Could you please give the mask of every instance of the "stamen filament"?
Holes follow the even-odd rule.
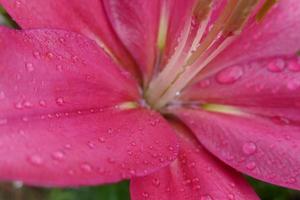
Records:
[[[156,109],[160,109],[166,105],[176,97],[195,77],[203,69],[218,55],[235,40],[248,20],[254,7],[258,4],[258,0],[229,0],[222,13],[216,21],[212,29],[201,42],[203,36],[207,28],[209,22],[209,18],[204,19],[201,24],[192,43],[189,47],[187,47],[188,33],[190,33],[191,24],[189,20],[184,39],[180,44],[178,52],[177,50],[168,64],[158,76],[158,77],[151,82],[146,94],[146,97],[151,106]],[[211,15],[210,11],[206,16],[207,17]]]

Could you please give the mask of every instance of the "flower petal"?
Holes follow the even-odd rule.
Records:
[[[115,65],[95,43],[80,35],[64,31],[44,30],[16,31],[0,28],[0,74],[0,180],[20,180],[32,185],[63,186],[71,186],[97,184],[117,181],[135,176],[145,175],[166,165],[176,158],[177,147],[176,138],[172,130],[159,114],[139,107],[136,102],[140,99],[137,84],[130,76]],[[173,147],[173,152],[167,149]]]
[[[159,19],[160,11],[160,0],[143,1],[145,0],[125,0],[121,1],[115,0],[104,0],[105,9],[115,31],[131,53],[138,63],[140,68],[143,73],[145,79],[149,78],[152,72],[153,67],[155,62],[156,50],[156,40],[157,36]]]
[[[191,110],[186,109],[177,111],[177,114],[194,133],[202,144],[212,153],[229,165],[238,170],[244,173],[264,181],[278,185],[300,190],[300,161],[299,156],[300,150],[299,141],[300,143],[299,126],[292,123],[278,123],[274,120],[257,116],[240,116],[208,112],[200,110]]]
[[[180,135],[180,150],[178,159],[173,162],[170,166],[145,177],[135,178],[131,180],[131,198],[134,200],[144,199],[155,200],[159,199],[164,200],[174,199],[178,200],[221,199],[235,199],[246,200],[259,199],[240,174],[233,170],[216,159],[203,148],[195,139],[191,137],[191,133],[187,130],[182,128],[176,127],[177,131]]]
[[[117,62],[122,63],[122,66],[133,73],[138,77],[138,71],[133,60],[132,60],[130,55],[117,36],[111,26],[108,20],[101,0],[91,0],[87,1],[83,0],[63,0],[59,1],[45,0],[41,1],[37,0],[24,0],[20,1],[0,0],[0,4],[4,7],[19,25],[23,28],[57,28],[81,33],[94,40],[110,54]]]
[[[277,56],[234,65],[230,66],[195,84],[186,90],[183,95],[186,100],[199,101],[210,103],[228,104],[235,105],[251,106],[264,107],[299,108],[300,92],[300,58],[295,55],[288,56]]]
[[[300,50],[300,36],[298,33],[300,30],[300,5],[298,1],[292,0],[280,0],[270,11],[263,20],[264,21],[255,23],[245,29],[239,38],[218,56],[200,75],[202,77],[212,73],[221,68],[227,67],[233,64],[249,62],[257,59],[282,55],[283,56],[294,54]]]
[[[114,29],[123,42],[137,61],[144,75],[146,82],[150,79],[153,73],[157,73],[159,69],[153,69],[159,66],[162,58],[160,54],[164,53],[162,49],[166,50],[167,57],[163,59],[165,60],[169,59],[174,50],[177,45],[178,41],[182,34],[185,24],[189,20],[195,0],[186,1],[182,0],[153,0],[149,1],[139,0],[125,0],[121,1],[115,0],[104,0],[106,6],[105,7]],[[158,43],[160,34],[165,34],[165,37],[162,36],[162,48],[161,50]]]

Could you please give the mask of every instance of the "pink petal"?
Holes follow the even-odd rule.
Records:
[[[131,53],[138,63],[143,73],[145,79],[150,78],[155,61],[156,51],[156,40],[157,36],[159,19],[160,11],[160,0],[143,1],[145,0],[124,0],[120,1],[116,0],[104,0],[104,4],[109,18],[115,31]]]
[[[190,16],[192,15],[192,8],[195,3],[195,0],[186,1],[184,0],[162,0],[164,1],[156,0],[147,1],[141,0],[125,0],[121,1],[115,0],[104,0],[106,7],[105,7],[114,29],[123,42],[137,61],[144,75],[146,82],[151,78],[152,74],[156,72],[154,68],[160,61],[159,54],[159,50],[157,46],[157,43],[160,19],[163,16],[162,11],[165,5],[167,14],[166,18],[168,22],[166,44],[166,56],[165,60],[169,59],[177,45],[177,43],[182,34],[183,29]]]
[[[28,184],[54,186],[67,186],[86,185],[113,182],[132,177],[148,174],[166,165],[175,159],[177,150],[176,138],[172,130],[159,114],[142,108],[130,109],[127,102],[135,102],[139,100],[139,96],[136,82],[113,63],[95,43],[79,35],[65,31],[47,30],[14,31],[1,27],[0,32],[1,51],[0,55],[0,180],[21,180]],[[173,151],[167,150],[171,147]]]
[[[253,61],[230,66],[210,76],[187,89],[184,93],[184,98],[187,100],[199,101],[211,103],[215,103],[252,106],[264,107],[299,108],[300,92],[300,59],[294,55],[288,56],[277,56]]]
[[[292,123],[278,123],[278,120],[254,116],[250,117],[246,117],[212,113],[199,110],[181,110],[176,113],[194,133],[202,144],[212,153],[229,165],[238,170],[246,174],[270,183],[295,189],[300,189],[300,161],[299,156],[300,150],[299,141],[300,143],[299,126]]]
[[[205,70],[204,74],[208,73],[209,74],[213,71],[233,64],[249,62],[257,59],[282,55],[282,56],[294,54],[300,49],[300,35],[298,34],[300,30],[300,5],[298,1],[294,0],[280,0],[271,10],[267,15],[262,22],[255,23],[251,26],[247,27],[238,39],[214,60]]]
[[[130,55],[124,47],[115,33],[107,19],[106,12],[100,0],[91,0],[87,1],[83,0],[63,0],[59,1],[45,0],[41,1],[37,0],[24,0],[18,1],[4,0],[0,0],[0,4],[4,7],[19,25],[23,28],[58,28],[81,33],[94,40],[101,46],[102,46],[114,57],[116,61],[122,63],[125,68],[138,76],[138,70],[135,65],[134,61],[130,57]]]
[[[181,128],[177,127],[177,130],[181,136],[179,158],[173,162],[170,166],[163,169],[148,176],[132,179],[131,184],[131,194],[132,200],[148,199],[151,200],[168,200],[172,199],[181,200],[196,200],[229,199],[244,200],[259,199],[240,174],[231,169],[216,159],[203,148],[195,139],[191,137],[190,132]]]

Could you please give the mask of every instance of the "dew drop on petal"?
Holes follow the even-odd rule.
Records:
[[[80,166],[83,171],[87,172],[91,172],[92,170],[92,169],[91,165],[90,165],[86,163],[84,164],[83,164]]]
[[[63,70],[63,66],[61,65],[57,65],[56,67],[57,71],[62,72]]]
[[[256,163],[253,161],[250,162],[246,164],[246,168],[250,170],[254,170],[256,167]]]
[[[103,137],[101,137],[98,139],[100,143],[105,143],[105,138]]]
[[[6,99],[4,98],[6,97],[4,92],[2,91],[0,91],[0,100]]]
[[[231,84],[235,82],[241,78],[243,74],[243,70],[241,66],[233,66],[224,69],[217,74],[216,77],[217,82],[221,83],[222,84]]]
[[[39,103],[40,106],[42,107],[46,107],[46,102],[44,100],[40,100]]]
[[[34,50],[33,55],[35,58],[40,58],[40,52],[36,51],[35,52]]]
[[[295,90],[299,88],[300,86],[300,80],[292,80],[287,83],[287,88],[290,90]]]
[[[300,72],[300,63],[296,61],[292,60],[294,61],[290,61],[288,64],[288,69],[293,72]]]
[[[213,200],[213,198],[209,195],[202,195],[200,198],[200,200]]]
[[[286,64],[284,60],[282,59],[276,59],[274,62],[274,60],[268,63],[267,66],[268,70],[271,72],[282,72],[284,69]]]
[[[157,178],[153,178],[152,180],[152,184],[157,187],[160,185],[160,180]]]
[[[64,103],[64,99],[62,97],[58,97],[56,100],[56,103],[59,105],[63,105]]]
[[[149,198],[149,193],[145,192],[143,192],[142,195],[144,198]]]
[[[38,155],[32,155],[28,157],[28,161],[33,165],[42,165],[43,163],[43,159]]]
[[[255,153],[257,149],[257,147],[255,143],[251,142],[248,142],[244,144],[242,148],[243,149],[243,153],[246,155],[251,155]]]
[[[230,200],[234,200],[235,198],[234,194],[230,193],[229,195],[228,193],[228,199]]]
[[[0,125],[4,125],[7,124],[8,120],[4,118],[0,118]]]
[[[34,71],[34,68],[32,63],[26,63],[25,66],[27,71],[30,72]]]
[[[65,155],[64,154],[64,153],[60,151],[57,151],[55,152],[51,155],[54,160],[63,160]]]

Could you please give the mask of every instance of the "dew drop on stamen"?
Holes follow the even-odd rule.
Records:
[[[217,82],[223,84],[231,84],[235,82],[241,78],[243,74],[243,70],[241,66],[233,66],[224,69],[217,74],[216,77]]]

